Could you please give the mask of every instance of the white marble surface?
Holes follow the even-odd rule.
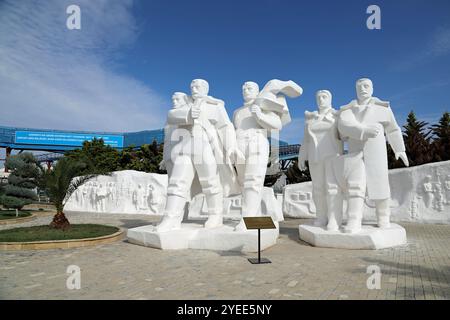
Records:
[[[196,223],[182,223],[181,229],[159,232],[154,227],[150,225],[129,229],[127,233],[127,237],[129,242],[136,244],[164,250],[171,250],[194,249],[224,251],[251,252],[257,252],[258,248],[258,235],[257,230],[249,230],[235,231],[235,223],[226,222],[223,226],[211,229],[205,229],[202,224]],[[277,222],[274,222],[278,229],[261,230],[261,250],[264,250],[276,244],[277,239],[279,235],[279,227]]]
[[[375,225],[363,225],[361,231],[354,234],[344,233],[340,231],[327,231],[326,228],[304,224],[299,226],[299,238],[304,241],[309,243],[314,246],[321,247],[351,249],[368,249],[372,250],[377,249],[382,249],[397,246],[406,245],[407,243],[406,232],[404,228],[392,222],[390,228],[380,228]]]

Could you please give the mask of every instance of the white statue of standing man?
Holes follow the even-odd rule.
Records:
[[[311,112],[305,111],[305,117],[304,136],[299,153],[298,164],[300,170],[306,170],[306,161],[308,161],[313,187],[313,200],[316,207],[316,219],[314,223],[317,226],[326,226],[329,222],[327,200],[326,165],[331,159],[343,154],[343,143],[339,138],[337,122],[337,111],[332,108],[332,95],[330,91],[326,90],[319,90],[316,94],[316,102],[318,107],[318,111]],[[332,199],[334,205],[342,207],[342,198]],[[337,221],[330,221],[330,228],[336,229],[336,224],[340,225],[340,220],[338,217]]]
[[[180,229],[184,213],[185,204],[197,193],[201,192],[205,194],[209,217],[204,226],[208,228],[220,227],[223,223],[223,197],[238,190],[237,179],[232,164],[239,160],[244,162],[244,154],[237,148],[235,131],[226,111],[222,100],[208,96],[209,86],[208,82],[202,79],[196,79],[191,82],[191,96],[185,105],[170,110],[167,119],[167,125],[178,126],[172,133],[170,138],[172,142],[171,150],[164,150],[165,153],[170,152],[170,165],[167,165],[169,180],[167,192],[167,200],[163,218],[161,222],[156,228],[156,232],[161,232]],[[168,159],[167,154],[163,159]]]
[[[273,79],[267,83],[260,93],[258,83],[252,82],[245,82],[242,87],[242,92],[244,100],[244,105],[236,110],[233,117],[233,122],[236,129],[236,137],[239,150],[245,155],[245,162],[238,162],[236,165],[239,181],[242,191],[242,217],[257,216],[261,216],[261,203],[265,177],[269,158],[270,148],[268,138],[273,130],[279,131],[286,124],[290,121],[289,111],[283,94],[293,97],[301,96],[302,88],[292,81],[284,81]],[[246,228],[242,218],[240,222],[236,227],[236,230],[242,230]]]
[[[390,227],[390,188],[389,184],[386,140],[394,151],[396,159],[401,159],[405,165],[409,165],[401,130],[396,121],[393,113],[388,102],[373,97],[373,85],[371,79],[363,78],[356,81],[357,99],[344,106],[340,109],[338,125],[340,136],[348,142],[348,153],[362,153],[367,189],[367,197],[375,202],[378,226],[384,228]],[[363,209],[361,199],[361,211],[350,211],[346,227],[346,232],[358,232],[361,227]]]

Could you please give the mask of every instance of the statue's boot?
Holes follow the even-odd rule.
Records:
[[[390,214],[389,199],[386,199],[382,200],[376,200],[376,210],[378,225],[378,227],[383,228],[389,228],[390,226]]]
[[[223,225],[223,215],[221,214],[214,214],[209,216],[207,220],[204,225],[204,228],[209,229],[219,227]]]
[[[163,232],[182,229],[181,228],[181,224],[183,216],[174,216],[166,215],[162,220],[156,227],[156,232]]]
[[[254,188],[245,188],[243,192],[242,199],[242,217],[238,225],[235,227],[235,231],[243,231],[247,230],[243,217],[258,217],[263,215],[260,209],[261,205],[262,190],[259,191]]]
[[[207,220],[203,226],[208,229],[213,228],[219,227],[223,225],[223,197],[221,192],[216,194],[206,194],[205,197],[207,203],[209,216]]]
[[[362,217],[363,210],[364,206],[364,199],[360,197],[349,197],[347,205],[348,206],[347,210],[348,220],[346,225],[344,228],[344,233],[356,233],[361,231]]]
[[[328,219],[327,230],[330,231],[338,231],[341,225],[342,221],[342,217],[343,203],[342,195],[343,194],[339,193],[338,194],[328,195],[327,198],[327,211]]]
[[[240,223],[239,221],[238,225],[235,226],[235,231],[244,231],[246,230],[246,226],[243,218],[241,218]]]
[[[325,195],[315,193],[317,194],[313,195],[316,208],[316,218],[314,222],[314,226],[321,227],[326,227],[328,222],[327,211],[327,200]]]
[[[169,195],[167,199],[164,217],[162,219],[160,223],[156,226],[155,230],[158,232],[162,232],[174,230],[177,230],[181,228],[181,223],[183,219],[184,208],[186,201],[186,199],[182,197],[174,195]]]

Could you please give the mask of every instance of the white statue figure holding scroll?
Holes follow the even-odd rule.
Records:
[[[337,229],[341,222],[341,215],[336,214],[329,218],[328,215],[327,194],[326,171],[326,164],[333,158],[343,153],[343,143],[339,138],[337,122],[337,112],[332,106],[332,95],[330,91],[326,90],[319,90],[316,94],[316,100],[318,111],[311,112],[305,111],[305,117],[304,136],[299,153],[298,164],[300,170],[306,170],[306,161],[308,161],[313,187],[313,200],[316,207],[316,219],[314,223],[317,226],[327,226],[329,223],[329,229]],[[336,196],[329,200],[331,206],[342,208],[342,198],[338,193]]]
[[[208,82],[202,79],[196,79],[191,82],[191,96],[188,103],[178,108],[172,109],[168,112],[167,124],[177,126],[176,132],[171,134],[171,139],[173,143],[172,150],[164,150],[171,153],[170,160],[171,164],[167,166],[169,179],[167,193],[167,200],[162,221],[156,228],[156,232],[161,232],[180,229],[184,213],[185,204],[197,193],[201,192],[205,194],[209,217],[204,226],[208,228],[220,227],[223,223],[223,197],[229,194],[238,192],[237,178],[232,164],[238,160],[243,161],[244,157],[237,147],[234,127],[229,118],[224,106],[224,101],[208,96],[209,86]]]
[[[288,107],[284,95],[291,97],[297,97],[301,95],[302,91],[301,87],[292,81],[283,81],[274,79],[268,82],[260,93],[258,83],[252,82],[245,82],[242,87],[242,91],[244,100],[244,105],[236,110],[233,117],[233,122],[236,129],[237,143],[240,151],[245,155],[245,163],[237,163],[236,167],[242,191],[242,217],[261,216],[261,201],[270,150],[268,138],[272,130],[281,130],[282,126],[290,122],[290,117]],[[245,225],[242,219],[236,227],[236,231],[245,229]]]
[[[373,85],[371,79],[363,78],[356,81],[357,99],[344,106],[340,109],[338,125],[340,137],[348,141],[348,154],[359,154],[362,160],[365,176],[361,178],[361,183],[347,179],[347,186],[351,192],[352,183],[356,183],[355,189],[367,187],[367,198],[375,202],[378,224],[379,228],[386,228],[390,226],[390,189],[388,175],[388,169],[386,139],[394,151],[396,159],[401,159],[407,167],[408,162],[401,130],[396,121],[393,113],[388,102],[372,97],[373,91]],[[345,231],[353,233],[361,229],[364,199],[360,197],[355,197],[354,202],[348,202],[348,207],[354,207],[354,210],[348,209],[348,219]],[[340,169],[351,171],[356,170],[350,166]]]

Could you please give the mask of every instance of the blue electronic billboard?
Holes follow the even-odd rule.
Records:
[[[99,139],[103,139],[105,144],[115,148],[123,148],[124,142],[124,137],[121,135],[106,135],[100,134],[78,133],[43,131],[16,131],[15,136],[15,143],[18,144],[44,145],[67,146],[81,147],[84,141],[90,141],[95,138]]]

